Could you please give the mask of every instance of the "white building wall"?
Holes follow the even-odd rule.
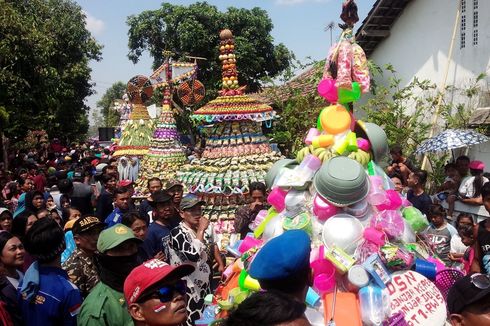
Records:
[[[397,74],[402,80],[402,86],[407,85],[415,76],[420,80],[428,79],[440,86],[443,81],[457,8],[459,1],[453,0],[412,0],[392,27],[390,36],[381,42],[376,48],[369,58],[379,65],[390,63],[397,70]],[[488,76],[480,85],[488,91],[490,82],[490,0],[462,0],[466,2],[465,17],[466,21],[465,40],[465,46],[461,49],[461,15],[454,45],[451,63],[448,72],[447,85],[452,85],[458,88],[464,88],[471,84],[480,73],[486,72]],[[490,168],[490,144],[473,147],[468,154],[473,159],[479,159],[486,162]],[[453,94],[446,94],[446,99],[459,103],[462,99],[457,91]],[[477,4],[478,26],[474,28],[473,23],[474,4]],[[477,28],[478,38],[478,44],[473,45],[473,32]],[[490,103],[482,103],[483,107]]]
[[[428,79],[440,85],[444,76],[455,18],[458,1],[454,0],[414,0],[408,5],[392,27],[390,36],[380,43],[370,57],[377,64],[391,63],[407,85],[415,75],[420,79]],[[490,62],[490,0],[475,0],[478,4],[478,45],[473,45],[473,0],[466,0],[466,48],[460,48],[460,30],[457,31],[451,62],[448,75],[447,84],[462,88],[479,74],[483,72],[489,72]]]

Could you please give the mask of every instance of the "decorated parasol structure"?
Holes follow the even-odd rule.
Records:
[[[182,167],[177,177],[193,192],[206,202],[204,213],[214,224],[214,229],[221,248],[229,244],[231,234],[235,232],[233,225],[236,209],[248,201],[250,183],[256,181],[264,182],[265,173],[273,163],[281,158],[280,153],[273,151],[267,139],[263,134],[261,128],[261,122],[270,120],[274,118],[274,112],[271,107],[252,98],[244,93],[245,87],[241,87],[238,82],[237,59],[235,55],[235,44],[231,30],[225,29],[220,32],[219,58],[222,63],[222,89],[219,96],[194,112],[192,118],[208,126],[204,128],[206,133],[206,145],[201,157]]]
[[[121,137],[114,153],[114,157],[129,156],[137,156],[141,157],[147,153],[152,136],[155,124],[149,115],[146,107],[144,103],[149,100],[153,93],[153,87],[148,77],[141,75],[137,75],[129,80],[127,87],[127,94],[132,105],[132,110],[129,117],[122,130]]]
[[[172,62],[171,57],[172,53],[164,51],[165,61],[158,69],[154,71],[150,77],[151,84],[154,88],[163,87],[163,100],[159,119],[152,137],[148,151],[141,162],[139,176],[135,189],[135,195],[146,195],[148,178],[157,177],[164,181],[175,177],[176,172],[187,160],[176,125],[172,109],[172,97],[174,86],[180,84],[179,91],[183,89],[179,94],[185,101],[182,102],[187,105],[203,99],[205,94],[203,85],[195,77],[197,66],[196,62],[192,63],[186,62]]]

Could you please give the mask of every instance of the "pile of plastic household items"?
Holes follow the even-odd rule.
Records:
[[[458,270],[447,268],[418,235],[428,227],[427,218],[398,193],[383,170],[388,159],[388,146],[386,134],[381,127],[372,123],[357,121],[347,107],[360,97],[360,87],[353,82],[350,89],[327,76],[319,85],[320,94],[325,96],[325,82],[335,98],[330,100],[331,105],[321,111],[316,128],[312,128],[305,139],[305,148],[298,153],[297,160],[285,159],[276,162],[268,172],[265,179],[270,192],[267,199],[272,209],[260,212],[250,227],[254,232],[227,249],[238,258],[225,272],[223,284],[210,301],[203,318],[197,324],[205,325],[224,316],[253,292],[261,289],[259,283],[248,275],[247,268],[255,253],[267,241],[291,229],[301,229],[309,234],[312,242],[311,263],[313,282],[306,299],[308,308],[306,314],[313,325],[326,325],[332,318],[337,326],[374,325],[444,325],[446,318],[445,298],[449,288],[461,274]],[[341,40],[341,48],[347,49],[352,39]]]

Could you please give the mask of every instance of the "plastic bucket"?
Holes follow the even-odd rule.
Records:
[[[272,190],[268,196],[267,200],[269,204],[270,204],[274,207],[277,212],[281,212],[285,207],[285,198],[288,192],[278,187],[277,187],[273,189]]]
[[[437,267],[435,263],[430,262],[426,260],[417,258],[416,260],[415,258],[415,271],[431,280],[435,280],[436,275],[437,271]]]

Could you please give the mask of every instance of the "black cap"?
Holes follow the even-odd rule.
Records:
[[[151,195],[151,201],[148,201],[151,206],[156,206],[157,203],[165,203],[171,201],[172,197],[167,191],[163,190],[158,190],[160,191],[157,191]]]
[[[481,289],[474,285],[471,278],[477,278],[481,277],[483,278],[487,278],[486,282],[490,284],[490,279],[488,275],[480,274],[472,274],[464,277],[456,281],[449,291],[447,298],[447,307],[450,314],[460,314],[467,306],[480,300],[490,295],[490,286],[485,289]],[[487,300],[490,300],[488,297]]]
[[[72,231],[73,235],[78,234],[89,231],[95,227],[100,226],[105,226],[106,224],[101,222],[98,217],[92,216],[88,215],[90,216],[85,216],[80,218],[73,224]]]

